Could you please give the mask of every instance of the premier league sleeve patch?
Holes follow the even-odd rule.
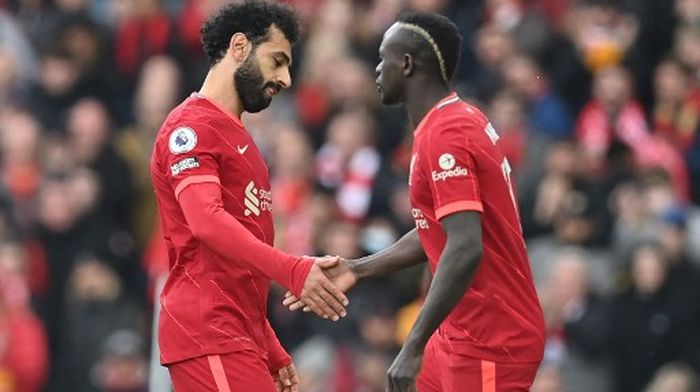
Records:
[[[169,147],[170,151],[174,154],[180,154],[188,152],[192,150],[196,146],[197,142],[197,136],[194,130],[189,127],[183,126],[175,129],[171,134],[169,140]]]

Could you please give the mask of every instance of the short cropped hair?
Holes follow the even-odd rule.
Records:
[[[438,48],[444,64],[445,77],[447,78],[446,82],[452,79],[456,70],[460,55],[462,38],[457,27],[451,20],[444,16],[438,14],[421,12],[407,12],[400,16],[398,22],[400,23],[417,26],[427,32]],[[435,55],[440,62],[437,52]],[[432,49],[427,53],[433,53]],[[428,48],[431,46],[427,45],[424,47]],[[441,68],[443,65],[438,64]]]
[[[238,32],[243,33],[252,42],[254,47],[268,39],[269,29],[273,25],[280,29],[290,43],[295,44],[299,37],[299,21],[293,10],[287,6],[262,0],[248,0],[242,3],[232,3],[224,6],[206,20],[201,29],[203,46],[210,65],[215,65],[223,58],[229,46],[231,37]]]

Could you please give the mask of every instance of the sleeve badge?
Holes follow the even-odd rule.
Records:
[[[196,146],[197,142],[197,136],[194,130],[189,127],[183,126],[175,129],[171,134],[169,140],[169,147],[170,151],[174,154],[180,154],[188,152],[192,150]]]

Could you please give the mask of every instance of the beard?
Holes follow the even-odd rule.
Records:
[[[253,51],[242,65],[234,72],[234,87],[240,99],[245,111],[251,113],[256,113],[268,107],[271,103],[272,97],[264,92],[267,87],[278,88],[277,84],[273,82],[265,83],[260,66]]]

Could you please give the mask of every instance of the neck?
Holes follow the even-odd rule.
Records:
[[[422,120],[427,114],[436,104],[450,93],[450,89],[446,84],[431,82],[429,83],[415,83],[408,86],[405,104],[406,110],[413,129],[415,129]]]
[[[231,75],[224,75],[223,71],[214,66],[209,71],[198,93],[205,97],[212,100],[236,117],[240,118],[244,110],[241,102],[234,88]]]

